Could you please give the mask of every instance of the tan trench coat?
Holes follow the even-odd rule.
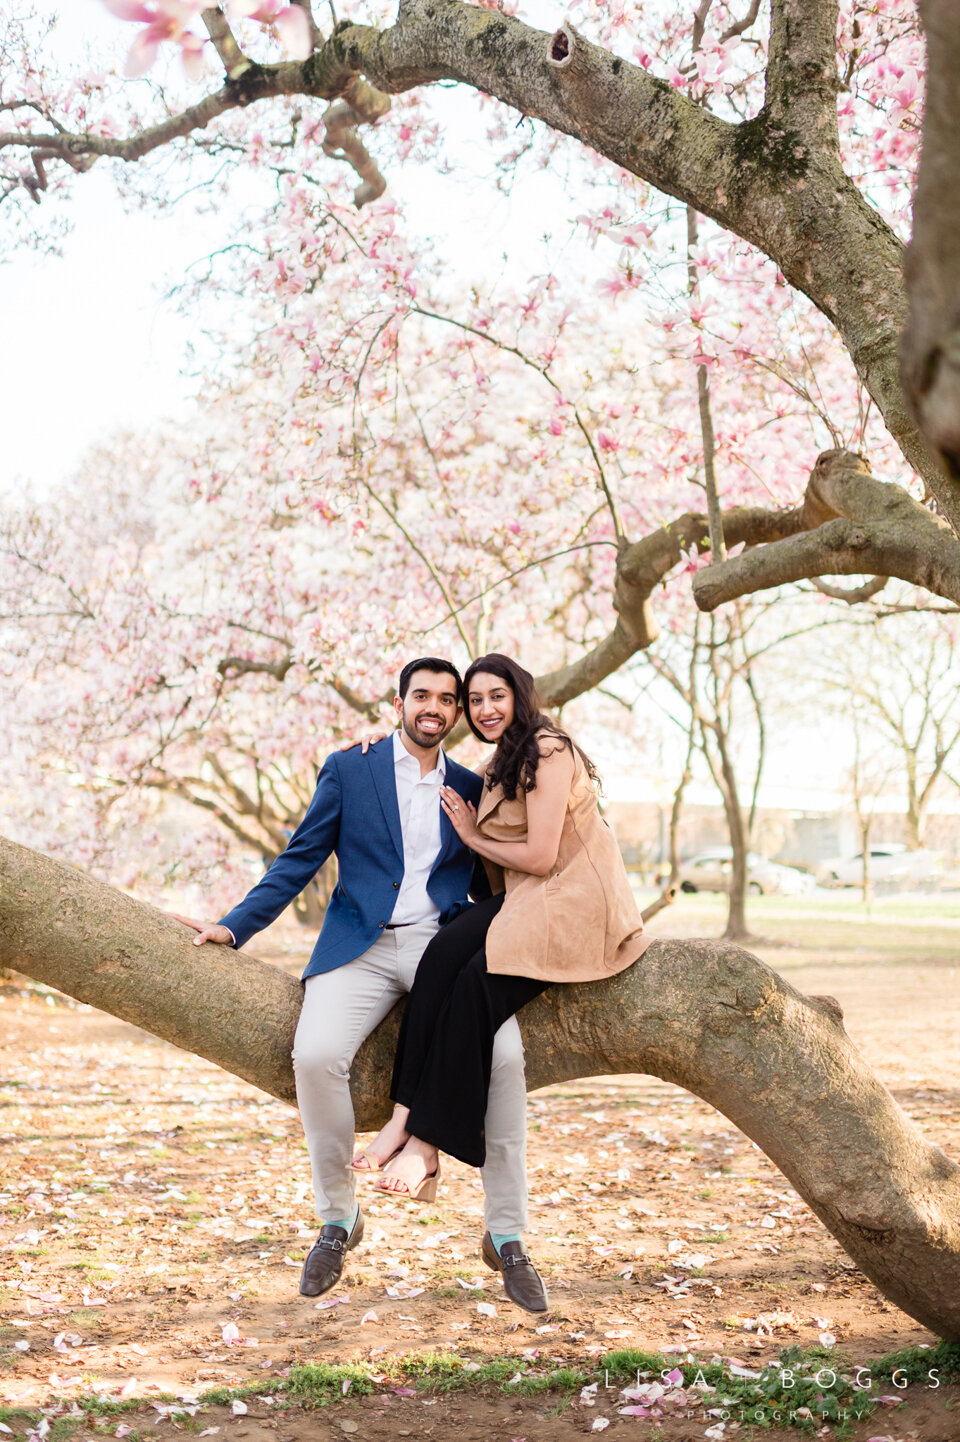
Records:
[[[484,862],[494,892],[506,891],[505,903],[491,924],[486,940],[487,972],[520,975],[552,982],[583,982],[603,979],[633,964],[653,939],[642,935],[642,921],[614,835],[599,813],[595,790],[580,755],[574,751],[575,767],[555,865],[545,877]],[[518,842],[527,839],[526,798],[520,790],[514,800],[505,800],[501,786],[484,791],[478,811],[478,831],[492,842]]]

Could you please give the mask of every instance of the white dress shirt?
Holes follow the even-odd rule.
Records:
[[[390,921],[392,925],[419,923],[439,919],[439,910],[427,893],[427,882],[441,848],[441,826],[440,790],[445,782],[445,754],[438,746],[436,767],[424,776],[420,775],[420,761],[404,747],[400,732],[396,731],[393,736],[395,778],[403,844],[404,876]]]

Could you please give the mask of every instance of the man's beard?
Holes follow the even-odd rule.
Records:
[[[434,732],[421,732],[416,721],[409,723],[405,711],[401,719],[402,729],[416,745],[427,748],[438,746],[453,727],[444,725],[443,718],[439,716],[435,718],[440,724],[440,729]]]

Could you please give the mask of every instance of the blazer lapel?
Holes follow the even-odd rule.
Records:
[[[372,748],[369,753],[371,768],[379,800],[390,835],[400,860],[403,861],[403,843],[396,787],[394,755],[394,745],[392,735],[382,743]]]
[[[446,812],[440,807],[440,848],[431,871],[432,876],[451,850],[459,843],[459,839]],[[460,769],[445,755],[445,775],[444,784],[458,790],[456,771]]]

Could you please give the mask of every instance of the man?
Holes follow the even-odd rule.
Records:
[[[483,784],[476,775],[446,757],[440,744],[461,716],[461,678],[450,661],[427,656],[405,665],[394,703],[401,729],[369,748],[337,751],[326,759],[308,810],[285,850],[239,905],[214,925],[180,918],[200,934],[193,940],[240,946],[272,922],[335,852],[340,876],[303,979],[304,997],[293,1053],[298,1103],[310,1157],[320,1234],[304,1265],[299,1291],[311,1297],[329,1290],[341,1276],[345,1254],[363,1239],[363,1215],[355,1199],[355,1174],[350,1168],[355,1130],[349,1087],[350,1065],[361,1044],[411,986],[423,950],[440,925],[464,910],[476,860],[460,841],[439,803],[440,787],[448,784],[477,805]],[[486,1121],[487,1159],[482,1171],[487,1231],[481,1251],[487,1264],[503,1273],[506,1295],[528,1311],[547,1310],[546,1289],[524,1249],[521,1235],[526,1222],[526,1097],[522,1042],[515,1017],[497,1032]]]

